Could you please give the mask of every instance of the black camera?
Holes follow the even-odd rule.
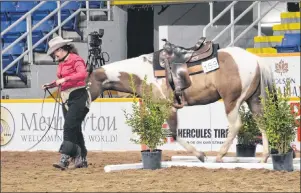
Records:
[[[99,29],[99,32],[95,31],[90,33],[89,35],[90,37],[90,41],[89,45],[93,48],[97,48],[101,46],[102,42],[102,41],[101,37],[102,38],[104,34],[104,29]]]

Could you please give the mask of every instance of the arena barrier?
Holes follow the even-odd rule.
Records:
[[[55,104],[53,99],[46,99],[42,112],[42,99],[1,99],[1,134],[1,151],[34,151],[39,150],[54,151],[58,151],[62,140],[64,118],[60,106],[58,115],[54,110]],[[82,128],[86,143],[87,148],[91,151],[132,151],[141,150],[141,145],[131,143],[130,138],[134,137],[129,126],[125,125],[124,109],[130,112],[133,99],[129,98],[105,98],[99,99],[92,103],[91,109],[82,125]],[[208,105],[185,107],[179,110],[179,115],[178,136],[189,143],[196,147],[197,150],[208,151],[218,151],[223,143],[227,136],[228,124],[222,100]],[[287,79],[292,81],[292,90],[291,105],[300,113],[300,92],[299,88],[300,84],[300,54],[296,55],[286,54],[269,54],[271,55],[262,56],[272,67],[277,86],[283,89],[284,84]],[[159,147],[163,150],[184,150],[179,144],[168,141],[163,146]],[[295,141],[297,149],[300,148],[300,128],[298,128],[298,134]],[[235,152],[236,139],[235,139],[228,152]],[[258,145],[256,151],[262,153],[262,146]],[[52,122],[52,127],[49,129],[48,125]]]
[[[223,162],[228,163],[258,163],[261,161],[261,157],[223,157]],[[180,162],[200,162],[200,161],[197,157],[193,156],[172,156],[171,159],[171,161]],[[205,162],[214,162],[216,158],[215,156],[207,156],[205,160]],[[299,164],[300,166],[300,158],[294,158],[293,161],[294,164]],[[272,160],[270,156],[267,161],[267,163],[272,163]]]
[[[201,167],[209,169],[234,169],[238,168],[249,169],[264,169],[273,170],[273,165],[270,163],[247,163],[249,162],[243,163],[219,163],[209,162],[205,163],[199,162],[195,162],[175,161],[163,161],[165,162],[161,162],[161,167],[163,168],[176,167],[174,166],[183,167]],[[132,164],[127,164],[111,165],[107,165],[103,168],[105,172],[110,172],[126,170],[132,170],[143,169],[143,167],[142,163],[134,163]],[[300,171],[300,162],[298,163],[294,163],[294,170],[299,171]]]

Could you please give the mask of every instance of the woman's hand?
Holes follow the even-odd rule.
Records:
[[[59,85],[65,82],[66,80],[64,78],[56,80],[56,85]]]
[[[44,84],[43,86],[42,84],[42,89],[45,90],[47,88],[49,88],[49,84]]]
[[[57,83],[54,81],[53,82],[42,85],[42,89],[44,90],[48,88],[52,88],[56,86],[55,84]]]

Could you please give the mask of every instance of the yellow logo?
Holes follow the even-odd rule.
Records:
[[[10,111],[6,108],[2,106],[1,107],[1,124],[0,128],[1,134],[1,146],[4,146],[8,144],[12,139],[15,132],[15,124],[14,119]]]

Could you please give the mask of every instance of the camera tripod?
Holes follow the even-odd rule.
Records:
[[[87,62],[88,71],[91,72],[95,69],[99,68],[104,65],[106,64],[104,63],[109,61],[109,54],[106,52],[101,52],[101,49],[97,47],[91,47],[93,48],[89,49],[88,61]],[[112,95],[110,91],[108,89],[107,93],[108,91],[109,98],[112,98]],[[105,62],[104,55],[105,53],[108,57],[108,60],[106,61]],[[104,96],[105,95],[101,94],[101,98],[104,98]]]

